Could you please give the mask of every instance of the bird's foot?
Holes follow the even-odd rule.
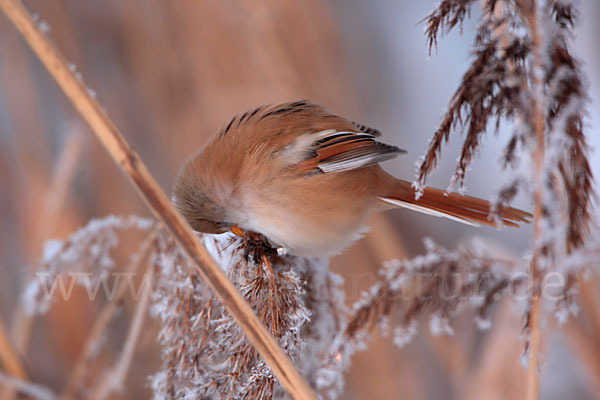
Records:
[[[244,247],[245,247],[243,255],[244,259],[248,262],[250,260],[254,261],[254,263],[258,264],[262,261],[268,260],[272,257],[278,254],[276,248],[272,248],[263,238],[259,239],[246,239]]]
[[[231,230],[234,234],[243,240],[243,252],[242,256],[247,263],[251,260],[256,264],[263,262],[269,266],[271,257],[276,256],[280,254],[280,249],[272,247],[268,240],[262,235],[254,232],[244,231],[239,226],[234,226]]]

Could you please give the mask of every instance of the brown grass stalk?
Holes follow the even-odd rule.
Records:
[[[4,326],[0,319],[0,364],[7,373],[11,376],[25,380],[27,379],[27,375],[17,351],[11,343]]]
[[[403,245],[400,236],[387,216],[380,214],[376,214],[371,218],[370,225],[373,229],[366,237],[367,243],[372,250],[379,265],[389,260],[394,259],[402,260],[408,258],[408,253],[406,249]]]
[[[569,347],[583,367],[582,369],[589,385],[593,393],[600,393],[600,357],[598,357],[598,337],[596,331],[587,332],[584,325],[581,321],[573,321],[564,327]],[[584,315],[590,315],[586,313]]]
[[[536,143],[533,156],[535,170],[534,179],[534,200],[535,204],[534,221],[534,247],[530,273],[534,289],[532,293],[528,318],[528,326],[530,334],[529,343],[529,352],[527,394],[527,400],[539,400],[540,385],[539,380],[539,354],[541,350],[542,335],[540,329],[540,299],[538,282],[540,282],[538,261],[541,255],[540,240],[542,234],[541,229],[543,214],[543,166],[545,147],[545,126],[543,106],[541,102],[543,86],[542,75],[543,63],[541,51],[542,45],[542,38],[538,21],[538,11],[536,2],[530,2],[527,22],[531,37],[534,67],[532,81],[531,96],[533,115],[531,120]]]
[[[581,310],[580,317],[571,321],[564,326],[564,330],[568,344],[579,361],[584,367],[583,369],[593,393],[600,393],[600,294],[598,290],[600,282],[597,274],[584,278],[581,274],[578,279],[580,294],[580,303]]]
[[[193,261],[198,272],[226,306],[251,342],[268,364],[281,383],[293,398],[302,399],[317,399],[309,386],[261,323],[232,283],[218,266],[184,219],[177,211],[139,157],[130,147],[96,100],[89,94],[85,85],[70,71],[67,61],[38,28],[35,22],[19,0],[0,0],[0,8],[19,31],[67,97],[85,120],[110,154],[138,190],[156,216],[174,236],[183,250]]]
[[[534,295],[535,296],[531,301],[528,319],[530,333],[529,342],[529,354],[527,380],[527,400],[535,400],[539,399],[540,386],[539,379],[539,355],[541,351],[542,337],[540,326],[540,296]]]
[[[31,249],[39,248],[43,240],[55,233],[58,226],[62,208],[68,196],[68,191],[74,178],[77,166],[78,166],[83,148],[83,136],[77,130],[72,130],[68,134],[57,162],[52,180],[46,190],[45,196],[38,220],[37,226],[31,244]],[[33,322],[31,316],[26,314],[19,305],[13,318],[12,331],[16,348],[26,355],[29,344]],[[0,391],[0,397],[8,399],[14,398],[15,394],[13,390]],[[25,272],[28,278],[34,274],[34,270],[30,269]],[[35,265],[32,261],[31,265]]]
[[[58,159],[52,179],[48,187],[43,204],[41,208],[35,237],[32,243],[35,247],[39,247],[45,239],[54,234],[60,221],[61,211],[64,204],[68,196],[68,191],[74,178],[81,156],[83,149],[83,137],[80,132],[72,129],[68,134]],[[17,340],[16,344],[20,351],[26,352],[31,334],[31,317],[25,314],[20,307],[14,319],[13,332],[14,336]],[[34,269],[27,271],[28,278],[35,273]],[[31,265],[35,265],[32,261]]]
[[[43,386],[31,383],[25,380],[14,377],[8,376],[0,372],[0,387],[4,387],[8,389],[12,392],[17,392],[21,395],[20,399],[26,398],[30,398],[38,400],[56,400],[56,395],[49,389]]]
[[[94,325],[86,339],[81,353],[76,363],[68,383],[63,391],[61,395],[61,399],[70,399],[75,397],[83,382],[103,335],[127,292],[129,283],[125,280],[121,280],[115,292],[114,298],[104,306]],[[138,271],[152,249],[155,241],[163,226],[157,225],[155,229],[150,233],[141,245],[136,257],[126,269],[126,273]],[[145,268],[146,272],[149,269]]]
[[[582,310],[582,314],[588,317],[586,322],[589,324],[589,328],[595,338],[600,342],[600,280],[597,274],[592,275],[589,277],[584,277],[581,273],[578,277],[579,290],[580,294],[580,305]],[[591,254],[595,254],[596,260],[600,260],[600,251],[596,251]],[[597,349],[597,353],[600,357],[600,348],[595,346],[591,348]],[[600,384],[600,374],[597,375]]]
[[[49,236],[55,233],[60,222],[62,209],[65,204],[81,158],[84,147],[84,137],[81,131],[82,126],[74,125],[70,129],[65,138],[54,172],[50,187],[45,199],[45,206],[43,211],[43,216],[45,223],[40,226],[39,242],[46,240]]]
[[[113,367],[107,371],[88,398],[91,400],[105,400],[113,392],[119,390],[124,382],[135,352],[136,345],[137,345],[148,310],[154,277],[155,272],[154,268],[149,268],[150,275],[150,279],[142,284],[144,286],[143,291],[136,307],[128,334],[120,356]]]

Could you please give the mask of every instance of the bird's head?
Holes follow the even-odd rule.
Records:
[[[202,170],[197,168],[196,161],[192,158],[183,164],[177,176],[173,190],[173,200],[175,205],[185,218],[193,229],[198,232],[217,234],[223,233],[229,230],[233,224],[226,221],[226,211],[215,190],[211,181],[203,179],[205,174]]]

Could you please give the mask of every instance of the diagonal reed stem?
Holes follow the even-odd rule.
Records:
[[[171,233],[185,252],[194,262],[197,271],[217,295],[230,312],[253,345],[269,365],[283,386],[294,399],[317,399],[312,390],[256,316],[242,296],[213,259],[188,224],[171,203],[168,197],[162,190],[137,154],[133,151],[96,100],[88,92],[86,87],[69,69],[67,61],[38,28],[31,16],[19,0],[0,0],[0,8],[15,26],[44,65],[50,74],[116,162],[138,190],[156,216]]]
[[[543,165],[545,153],[545,127],[543,106],[542,102],[543,90],[542,72],[543,68],[542,49],[543,39],[540,32],[538,2],[533,0],[527,22],[532,44],[533,58],[531,90],[532,114],[530,122],[533,129],[535,144],[532,156],[535,168],[534,177],[534,199],[535,203],[533,257],[530,268],[530,273],[534,290],[530,299],[528,320],[529,324],[530,346],[529,351],[527,389],[527,400],[539,400],[540,393],[539,370],[539,358],[542,347],[542,334],[540,324],[540,310],[541,302],[539,285],[540,281],[539,260],[541,255],[540,240],[542,235],[543,201]]]

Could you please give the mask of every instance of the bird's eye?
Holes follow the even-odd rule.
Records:
[[[192,221],[191,225],[194,230],[198,232],[208,233],[213,234],[218,234],[226,232],[228,228],[226,224],[212,221],[204,219],[196,219]]]

